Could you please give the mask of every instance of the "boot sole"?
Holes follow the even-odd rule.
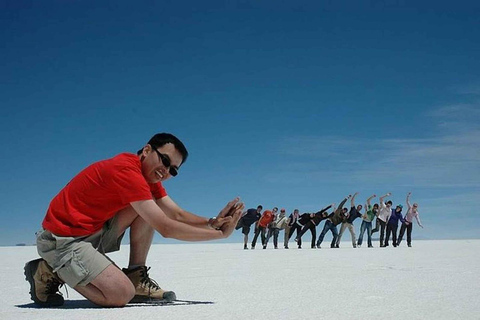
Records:
[[[154,301],[171,302],[176,300],[176,294],[172,291],[168,291],[163,294],[163,298],[161,299],[157,299],[147,296],[139,295],[135,295],[133,299],[129,302],[132,303],[142,303]]]
[[[51,307],[62,306],[64,302],[62,297],[61,301],[51,302],[44,302],[38,299],[36,295],[35,294],[36,290],[35,285],[34,274],[38,267],[38,264],[43,260],[40,258],[26,263],[24,269],[24,273],[26,281],[28,281],[30,285],[30,292],[31,300],[35,302],[38,305],[42,307]]]

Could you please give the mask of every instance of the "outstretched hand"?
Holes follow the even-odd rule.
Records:
[[[228,203],[220,212],[212,223],[212,227],[216,228],[221,230],[224,236],[224,237],[228,237],[233,231],[241,216],[244,209],[244,205],[238,197]]]

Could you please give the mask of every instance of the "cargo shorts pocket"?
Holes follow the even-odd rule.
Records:
[[[56,268],[56,271],[62,280],[66,282],[69,286],[74,287],[81,283],[87,276],[88,272],[75,251],[70,252],[72,253],[63,257],[59,262],[60,266]]]

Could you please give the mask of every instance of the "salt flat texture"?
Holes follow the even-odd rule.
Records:
[[[243,250],[243,244],[177,244],[152,246],[149,261],[151,275],[162,287],[176,291],[178,299],[214,302],[212,304],[166,306],[130,306],[115,309],[99,308],[87,301],[72,289],[68,290],[69,295],[64,306],[56,309],[37,309],[30,300],[28,283],[24,280],[23,267],[26,261],[37,257],[36,247],[0,247],[0,280],[1,292],[0,319],[49,319],[147,319],[383,319],[480,319],[480,304],[478,300],[480,292],[480,240],[413,241],[414,247],[384,248],[354,248],[346,241],[342,243],[340,249],[296,249],[293,242],[290,249]],[[109,255],[122,268],[128,260],[128,246],[122,246],[122,251]]]

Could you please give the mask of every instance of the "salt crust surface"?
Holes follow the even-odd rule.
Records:
[[[329,319],[480,319],[480,305],[478,298],[480,291],[480,240],[425,240],[414,241],[412,249],[402,243],[401,247],[378,248],[378,241],[375,248],[352,248],[348,241],[342,242],[339,249],[322,248],[317,249],[296,249],[292,242],[289,250],[269,248],[265,249],[243,250],[243,244],[221,244],[215,243],[161,244],[153,245],[150,252],[148,263],[152,268],[149,274],[164,288],[174,290],[179,299],[214,302],[210,304],[168,306],[131,306],[113,309],[96,307],[70,288],[64,306],[56,309],[39,309],[34,306],[28,294],[29,286],[24,278],[23,269],[25,262],[38,257],[35,247],[0,247],[0,320],[43,319],[116,319]],[[128,260],[128,245],[123,245],[120,251],[109,255],[120,267],[124,267]]]

